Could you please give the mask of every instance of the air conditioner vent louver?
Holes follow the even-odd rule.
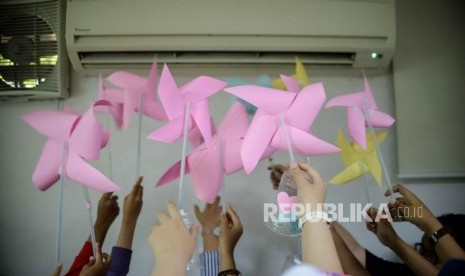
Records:
[[[311,65],[350,68],[369,68],[380,69],[388,67],[393,55],[395,44],[395,17],[394,0],[378,0],[374,1],[358,0],[294,0],[290,1],[274,0],[237,0],[231,1],[193,0],[116,0],[108,1],[68,0],[67,25],[67,47],[71,62],[77,71],[85,73],[118,67],[133,67],[144,66],[152,61],[154,54],[162,62],[182,64],[293,64],[297,55],[305,65]]]
[[[200,64],[205,63],[228,64],[232,63],[243,64],[275,64],[292,63],[297,55],[305,64],[322,65],[329,64],[343,66],[351,66],[354,61],[355,53],[316,53],[284,52],[280,53],[274,52],[208,52],[204,51],[188,52],[163,52],[156,52],[158,62],[189,64]],[[153,61],[154,52],[141,52],[107,52],[103,53],[97,52],[88,52],[80,54],[80,59],[84,67],[88,68],[95,67],[99,67],[121,65],[150,65]]]

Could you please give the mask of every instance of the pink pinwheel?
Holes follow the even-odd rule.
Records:
[[[42,191],[46,190],[54,184],[60,177],[61,167],[65,165],[65,176],[70,179],[83,185],[101,192],[110,192],[119,190],[119,187],[97,170],[85,162],[83,159],[98,160],[101,149],[106,146],[109,136],[109,132],[104,132],[102,126],[96,119],[94,115],[94,107],[107,106],[111,103],[105,101],[97,101],[88,111],[81,116],[74,114],[51,110],[34,112],[20,116],[25,121],[40,133],[46,136],[48,139],[43,149],[41,156],[33,174],[33,183],[35,187]],[[65,164],[62,163],[63,156],[66,156]]]
[[[347,116],[349,135],[366,151],[366,126],[369,126],[382,128],[386,128],[392,125],[396,121],[390,115],[379,111],[371,91],[369,84],[365,75],[364,74],[365,91],[335,97],[328,102],[325,108],[336,107],[334,106],[347,107]]]
[[[188,127],[191,130],[197,126],[207,146],[210,142],[212,134],[210,117],[208,105],[208,97],[226,87],[227,83],[223,81],[206,76],[201,76],[196,78],[182,87],[178,88],[172,75],[165,63],[160,79],[159,89],[158,91],[160,100],[168,118],[169,122],[165,125],[156,130],[148,135],[149,139],[155,140],[167,143],[173,143],[183,136],[184,117],[187,104],[190,105]]]
[[[188,138],[187,136],[188,141],[192,148],[196,148],[201,145],[204,141],[202,134],[197,126],[194,126],[187,134]],[[210,125],[211,133],[213,134],[217,132],[215,124],[212,118],[210,116]]]
[[[187,161],[186,172],[191,174],[196,194],[199,199],[206,202],[213,203],[221,188],[223,176],[224,174],[229,175],[243,168],[240,155],[240,148],[249,124],[246,110],[242,104],[235,102],[232,106],[219,126],[218,133],[213,136],[209,146],[202,144],[187,156]],[[180,161],[178,161],[161,177],[157,184],[157,188],[179,177],[180,171]]]
[[[105,96],[104,99],[108,100],[113,103],[116,98],[119,102],[123,104],[122,125],[124,129],[128,128],[132,112],[139,111],[140,102],[142,96],[142,113],[145,115],[158,120],[166,120],[166,115],[160,104],[155,101],[157,81],[157,63],[154,61],[147,79],[132,73],[124,71],[118,71],[110,75],[107,80],[119,88],[123,89],[123,93],[117,92],[117,95],[108,96],[115,90],[108,91]]]
[[[284,120],[286,129],[295,152],[306,156],[327,154],[338,152],[338,148],[328,143],[317,138],[308,132],[313,122],[324,104],[325,98],[325,92],[322,83],[317,83],[304,87],[299,93],[291,92],[284,92],[280,90],[252,85],[237,86],[225,89],[225,91],[245,100],[259,108],[245,136],[241,150],[241,156],[246,174],[250,174],[256,166],[266,150],[270,146],[275,150],[288,150],[287,143],[285,136],[285,131],[279,121]],[[299,88],[295,84],[297,81],[289,77],[284,76],[283,80],[290,91],[295,91]]]
[[[112,106],[108,106],[100,107],[96,108],[96,111],[102,112],[108,110],[112,116],[114,120],[115,124],[118,129],[122,127],[123,123],[123,114],[124,90],[116,88],[109,88],[104,85],[103,80],[101,74],[99,77],[99,89],[98,100],[106,100],[110,102]]]

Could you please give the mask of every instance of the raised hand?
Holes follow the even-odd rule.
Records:
[[[219,247],[219,251],[223,251],[232,254],[236,245],[238,241],[242,235],[243,231],[243,227],[239,217],[230,205],[226,205],[226,213],[221,215],[220,230],[219,243],[220,241]]]
[[[236,266],[234,258],[234,250],[243,232],[243,227],[241,222],[238,216],[231,206],[227,205],[226,208],[226,212],[221,215],[220,225],[219,248],[218,248],[220,259],[220,271],[223,271],[231,269],[236,269]]]
[[[56,265],[55,269],[51,275],[52,276],[60,276],[62,268],[62,264],[57,264],[57,267]]]
[[[80,276],[102,276],[106,275],[111,263],[111,256],[106,253],[102,253],[100,244],[98,242],[96,245],[96,257],[92,256],[93,257],[90,257],[89,263],[84,266],[81,271]]]
[[[132,190],[124,199],[123,214],[123,223],[132,223],[136,222],[141,211],[143,203],[143,185],[142,187],[143,176],[139,177]]]
[[[323,204],[325,201],[327,188],[321,175],[314,168],[309,165],[304,163],[294,164],[291,163],[289,168],[292,175],[296,184],[298,197],[301,204],[310,204],[312,210],[316,210],[319,204]]]
[[[196,224],[192,225],[190,229],[187,228],[178,209],[174,203],[168,202],[167,206],[168,210],[168,214],[162,210],[157,213],[159,224],[154,225],[148,238],[148,242],[156,260],[156,268],[152,275],[184,275],[181,273],[185,273],[186,265],[192,256],[195,249],[198,232],[198,227]]]
[[[132,190],[124,199],[123,213],[123,217],[119,235],[118,237],[117,246],[122,248],[131,249],[135,230],[138,218],[142,208],[143,202],[143,187],[142,185],[143,177],[139,177]]]
[[[270,178],[272,185],[273,189],[277,190],[278,189],[281,178],[285,170],[287,170],[287,166],[286,166],[282,164],[278,164],[274,165],[270,165],[268,168],[268,170],[272,171],[270,173]]]
[[[120,210],[117,202],[118,196],[116,195],[111,195],[114,193],[104,193],[99,201],[98,205],[97,216],[94,227],[95,234],[97,243],[103,244],[106,235],[108,230],[118,215]]]
[[[202,234],[204,242],[204,251],[216,251],[218,248],[218,237],[214,233],[214,229],[219,226],[220,221],[220,217],[222,210],[221,206],[219,206],[220,200],[218,196],[213,204],[206,203],[203,213],[200,209],[198,205],[194,205],[195,215],[197,219],[201,225],[202,229]]]
[[[391,204],[394,208],[394,219],[401,219],[406,220],[417,226],[420,229],[425,232],[431,231],[435,231],[438,229],[431,230],[428,228],[434,228],[439,224],[436,218],[423,202],[412,192],[402,185],[397,185],[393,186],[393,192],[401,193],[402,197],[396,198],[395,202]],[[390,196],[391,192],[389,190],[385,192],[385,196]]]
[[[381,219],[378,221],[375,220],[377,216],[378,209],[372,207],[368,212],[369,217],[371,218],[372,222],[367,221],[366,224],[367,229],[376,235],[378,239],[383,245],[388,246],[392,246],[396,242],[397,242],[399,238],[397,234],[393,228],[390,222],[386,219]]]
[[[222,210],[220,206],[219,205],[220,201],[220,197],[217,197],[214,203],[213,204],[207,203],[206,203],[204,211],[200,211],[200,209],[198,205],[194,205],[195,215],[197,219],[201,225],[203,230],[206,231],[212,231],[217,227],[219,226],[220,220],[220,215]]]
[[[117,203],[118,196],[113,194],[112,192],[108,193],[104,193],[100,199],[98,205],[97,217],[97,221],[95,222],[105,223],[109,225],[110,224],[115,220],[119,213],[120,208],[119,210],[118,201]]]

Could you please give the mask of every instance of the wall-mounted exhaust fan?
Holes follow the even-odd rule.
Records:
[[[8,1],[0,3],[0,100],[24,99],[40,99],[63,98],[68,96],[69,82],[69,62],[66,53],[64,36],[65,8],[66,1],[55,0],[51,1],[37,1]]]

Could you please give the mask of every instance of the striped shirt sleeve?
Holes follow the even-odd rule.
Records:
[[[204,268],[202,274],[202,276],[217,276],[219,272],[219,261],[218,252],[216,251],[205,251],[207,252],[203,252],[200,254],[204,264]]]

